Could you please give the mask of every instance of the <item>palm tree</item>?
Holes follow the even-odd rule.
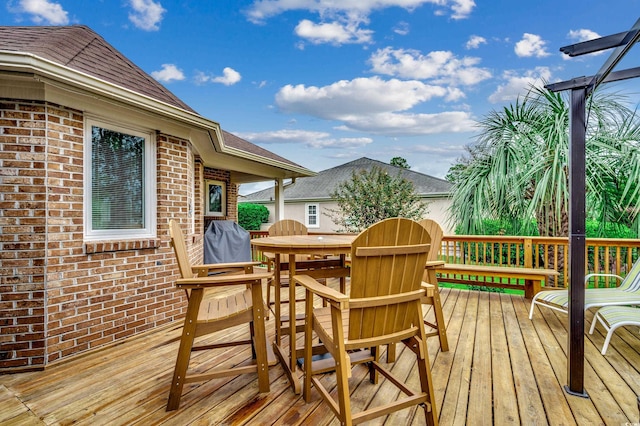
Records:
[[[483,219],[495,219],[509,221],[523,234],[534,219],[539,233],[548,236],[568,236],[569,181],[569,107],[564,95],[533,87],[526,96],[500,111],[493,111],[477,124],[481,130],[476,144],[467,148],[468,154],[454,166],[450,175],[454,177],[452,204],[450,210],[452,219],[463,233],[476,234],[483,232]],[[599,220],[601,224],[624,222],[628,224],[635,221],[640,203],[640,122],[634,112],[624,105],[619,95],[597,92],[590,100],[587,129],[586,160],[587,214],[589,218]]]

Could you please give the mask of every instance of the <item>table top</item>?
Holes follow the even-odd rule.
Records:
[[[350,250],[352,242],[358,236],[354,234],[332,234],[328,235],[302,235],[280,236],[272,236],[252,239],[251,244],[255,247],[275,252],[287,253],[312,249],[315,253],[319,250],[337,250],[346,251]]]

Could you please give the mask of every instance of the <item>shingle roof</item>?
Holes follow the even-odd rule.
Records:
[[[37,56],[82,72],[174,106],[191,112],[195,111],[123,55],[91,29],[85,26],[50,26],[0,27],[0,50],[30,53]]]
[[[445,180],[410,170],[397,167],[372,159],[362,157],[362,158],[320,172],[315,176],[296,179],[294,183],[285,186],[284,191],[285,200],[319,200],[331,198],[331,194],[340,183],[351,179],[353,173],[364,170],[369,170],[375,166],[380,167],[388,173],[394,176],[399,173],[404,178],[412,182],[417,193],[422,196],[449,194],[453,185]],[[243,200],[247,202],[258,201],[269,201],[275,199],[274,187],[272,187],[245,196]]]

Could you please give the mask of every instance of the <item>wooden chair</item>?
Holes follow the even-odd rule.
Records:
[[[422,299],[422,303],[428,305],[433,305],[435,321],[434,323],[424,320],[424,324],[429,327],[431,331],[426,333],[426,337],[439,336],[441,350],[445,352],[449,351],[446,329],[436,274],[436,267],[441,266],[446,262],[437,259],[444,233],[442,229],[438,223],[430,219],[424,219],[418,222],[427,230],[430,237],[431,248],[428,253],[427,260],[423,277],[423,282],[430,284],[434,287],[432,291],[426,293]],[[395,362],[395,345],[389,345],[387,351],[387,358],[388,362]]]
[[[422,314],[421,301],[425,291],[421,284],[429,246],[429,235],[421,225],[408,219],[394,218],[378,222],[363,232],[354,240],[351,251],[351,277],[350,296],[323,285],[307,275],[295,275],[292,281],[306,288],[306,309],[303,396],[309,402],[312,383],[343,425],[356,424],[415,405],[422,405],[428,425],[436,425],[438,421]],[[370,381],[375,384],[380,373],[404,393],[395,401],[352,414],[348,384],[352,364],[368,363]],[[402,341],[416,357],[421,389],[416,393],[379,363],[379,346]],[[334,399],[315,374],[336,369],[338,401]],[[323,366],[325,359],[312,364],[312,357],[322,352],[313,345],[313,332],[335,363],[331,367]],[[328,300],[329,306],[325,308],[314,307],[313,294]]]
[[[269,236],[308,235],[308,228],[303,224],[295,220],[287,219],[283,219],[272,224],[268,230]],[[288,286],[288,261],[285,259],[281,259],[280,265],[275,265],[275,255],[272,253],[262,253],[266,260],[268,269],[269,271],[278,269],[276,275],[281,278],[280,287],[284,287]],[[276,292],[278,287],[274,285],[274,277],[267,282],[266,296],[267,300],[267,307],[270,311],[272,303],[275,303],[271,301],[271,292],[272,286]],[[267,313],[267,319],[269,314]]]
[[[444,234],[442,229],[438,223],[430,219],[422,219],[419,223],[426,229],[430,236],[431,240],[431,248],[428,255],[423,280],[435,287],[432,297],[426,295],[421,302],[424,304],[432,305],[434,310],[435,323],[424,321],[425,325],[429,326],[434,331],[427,333],[427,337],[439,336],[441,351],[445,352],[449,351],[446,329],[436,274],[436,268],[443,265],[444,261],[438,260],[438,256]]]
[[[266,272],[254,273],[252,268],[260,262],[215,264],[192,266],[188,257],[184,236],[177,221],[170,219],[169,226],[172,245],[176,256],[181,278],[176,280],[176,286],[186,290],[188,298],[188,304],[167,405],[167,411],[178,409],[184,384],[247,373],[258,373],[259,392],[269,392],[268,364],[275,364],[275,358],[272,354],[268,357],[264,317],[264,302],[262,296],[262,280],[270,278],[273,274]],[[221,368],[208,373],[187,375],[191,351],[225,348],[244,344],[251,345],[255,362],[251,365],[244,365],[232,368]],[[196,338],[235,326],[248,323],[250,338],[245,340],[194,346]],[[211,289],[219,289],[224,286],[234,286],[242,288],[230,294],[216,296]],[[216,275],[208,275],[213,271]]]
[[[340,290],[344,291],[346,284],[346,278],[347,273],[341,268],[343,263],[339,257],[331,256],[317,256],[311,255],[297,255],[296,260],[297,270],[305,270],[311,275],[326,283],[326,279],[317,278],[324,273],[319,270],[334,270],[335,276],[330,273],[326,276],[340,278]],[[269,271],[273,270],[276,272],[273,279],[267,281],[267,307],[270,311],[272,305],[276,305],[276,309],[280,308],[282,303],[288,303],[288,299],[284,301],[277,296],[275,301],[271,301],[271,288],[274,287],[274,292],[279,292],[280,289],[289,287],[289,264],[288,259],[281,259],[278,265],[275,264],[275,255],[272,253],[264,253]],[[268,231],[270,236],[308,235],[308,228],[303,224],[295,220],[288,219],[284,219],[272,224]],[[274,285],[274,279],[280,276],[280,281],[279,286]],[[300,299],[295,302],[301,302],[305,299]],[[270,316],[267,311],[267,318]],[[302,314],[299,318],[303,318]]]

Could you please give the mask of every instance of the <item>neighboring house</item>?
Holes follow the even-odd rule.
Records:
[[[337,203],[331,199],[331,193],[343,182],[350,180],[354,172],[369,170],[373,167],[380,167],[393,176],[398,174],[413,183],[416,192],[428,205],[428,217],[438,222],[443,228],[446,233],[453,233],[449,228],[447,210],[450,204],[449,198],[452,184],[448,181],[406,169],[397,167],[378,161],[363,157],[348,163],[329,169],[320,172],[315,176],[296,179],[291,183],[284,186],[284,218],[297,220],[303,223],[313,232],[336,232],[340,226],[336,224],[326,214],[328,209],[337,209]],[[275,221],[274,211],[275,207],[274,188],[268,188],[263,190],[243,196],[242,202],[246,202],[265,205],[270,211],[270,222]]]
[[[173,286],[178,273],[168,234],[168,219],[177,218],[188,237],[188,247],[193,261],[202,262],[202,236],[207,220],[237,219],[237,187],[242,183],[279,180],[311,175],[315,173],[220,129],[219,124],[200,115],[85,26],[62,27],[0,27],[0,372],[42,368],[52,361],[95,348],[182,318],[186,308],[186,295]]]

